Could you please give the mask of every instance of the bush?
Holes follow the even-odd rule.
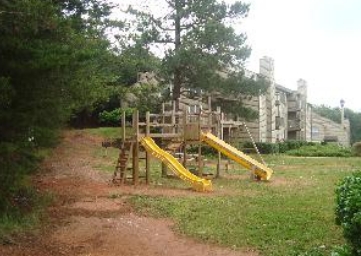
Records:
[[[277,143],[260,142],[256,142],[256,145],[259,150],[261,154],[269,154],[280,153],[284,153],[290,150],[298,149],[303,146],[309,145],[314,146],[312,145],[317,145],[313,142],[299,141],[294,141],[290,140],[292,141],[288,141]],[[250,142],[245,142],[243,145],[244,148],[253,148],[253,144]]]
[[[202,146],[201,149],[202,155],[208,157],[216,157],[218,155],[218,151],[215,149],[211,147],[207,146]],[[187,148],[187,152],[191,154],[197,154],[198,152],[198,147],[193,145],[192,146]]]
[[[359,171],[345,178],[339,185],[336,190],[336,223],[342,226],[344,232],[344,236],[351,247],[353,255],[361,255],[361,172]]]
[[[306,142],[302,141],[293,141],[292,140],[284,142],[288,145],[287,146],[288,150],[291,150],[298,149],[303,146],[304,146]]]
[[[278,153],[278,145],[273,143],[261,142],[256,142],[256,145],[258,149],[261,154],[267,154]],[[245,142],[242,147],[245,148],[254,148],[252,142]]]
[[[286,154],[296,156],[317,157],[351,157],[352,153],[350,148],[344,148],[336,145],[328,144],[329,145],[313,144],[315,145],[310,144],[310,145],[303,146],[297,149],[287,151]]]
[[[13,214],[19,210],[21,211],[24,205],[23,205],[21,199],[19,202],[18,198],[22,198],[28,181],[27,176],[35,170],[40,159],[29,149],[21,147],[12,143],[0,143],[0,184],[5,185],[0,187],[0,216],[9,213]]]
[[[361,142],[357,142],[355,143],[354,143],[352,147],[353,151],[356,156],[361,156]]]
[[[256,145],[258,149],[261,154],[267,154],[278,153],[278,147],[277,145],[273,143],[269,143],[263,142],[261,143],[257,142]]]
[[[123,108],[118,108],[111,111],[102,111],[99,115],[99,120],[101,124],[105,125],[116,126],[120,126],[121,114],[122,116],[123,111],[125,111],[126,119],[127,119],[131,118],[132,114],[133,114],[134,110],[133,108],[129,108],[121,109]]]

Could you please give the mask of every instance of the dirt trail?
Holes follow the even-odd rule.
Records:
[[[127,202],[125,196],[115,199],[109,198],[110,194],[147,194],[152,195],[165,194],[170,196],[177,195],[190,195],[195,196],[193,192],[181,190],[163,189],[157,189],[141,186],[136,188],[128,186],[116,187],[109,185],[109,175],[99,172],[92,167],[97,160],[93,157],[93,150],[101,144],[101,138],[86,136],[80,131],[66,131],[64,135],[63,142],[55,149],[54,154],[43,163],[43,171],[34,180],[40,190],[47,191],[56,195],[56,203],[48,209],[49,219],[41,229],[30,234],[19,235],[9,245],[0,245],[0,255],[29,256],[65,255],[98,256],[137,256],[160,256],[164,255],[185,256],[201,255],[232,256],[238,255],[253,256],[259,255],[251,250],[237,251],[213,245],[204,244],[189,238],[183,237],[173,233],[172,229],[173,223],[169,220],[151,218],[135,214],[132,208]]]

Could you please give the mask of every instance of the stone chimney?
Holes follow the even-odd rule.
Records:
[[[299,79],[297,82],[297,91],[299,95],[299,103],[298,101],[300,112],[300,124],[301,128],[299,140],[307,140],[308,135],[311,131],[310,123],[309,116],[310,118],[310,113],[308,113],[307,102],[307,82],[303,79]]]
[[[297,89],[298,93],[299,93],[307,98],[307,82],[303,79],[299,79],[297,82]]]
[[[344,108],[345,102],[342,98],[340,101],[340,105],[341,109],[340,108],[341,112],[341,123],[343,129],[344,126],[344,120],[345,122],[344,118],[345,120],[344,115]]]
[[[270,83],[268,90],[264,95],[260,96],[259,118],[260,130],[260,141],[275,142],[277,137],[276,130],[276,122],[275,93],[274,70],[274,60],[271,58],[266,56],[260,59],[260,69],[259,74],[267,78]]]
[[[272,58],[265,56],[264,57],[260,59],[260,69],[259,73],[264,76],[265,76],[271,80],[272,82],[274,79],[274,61]]]

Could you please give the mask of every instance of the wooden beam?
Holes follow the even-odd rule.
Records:
[[[150,179],[150,154],[147,150],[146,152],[146,183],[148,186]],[[150,132],[150,125],[149,127],[150,119],[150,113],[148,112],[146,112],[146,125],[147,123],[146,130],[146,136],[149,136]]]
[[[121,122],[122,132],[121,136],[122,138],[122,142],[125,143],[126,137],[126,126],[125,111],[123,111],[121,118]]]
[[[186,147],[187,149],[186,131],[187,119],[188,118],[187,114],[187,110],[185,108],[183,116],[183,139],[184,143],[183,154],[183,165],[186,169],[187,160],[186,162],[187,156],[187,152]]]
[[[162,103],[162,127],[163,127],[161,131],[162,136],[164,133],[165,135],[165,128],[164,130],[165,124],[165,105],[166,104]],[[161,165],[161,169],[162,177],[167,177],[167,168],[166,164],[162,161]],[[166,146],[163,144],[165,144],[163,139],[161,140],[162,146]],[[169,116],[173,116],[173,111],[172,114]]]
[[[139,112],[140,111],[136,110],[133,116],[133,127],[135,131],[135,139],[133,149],[132,161],[133,167],[133,184],[136,185],[138,184],[139,174],[139,130],[139,124],[138,126],[139,120]]]

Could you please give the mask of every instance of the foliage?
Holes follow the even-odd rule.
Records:
[[[214,91],[221,92],[227,97],[237,98],[241,95],[257,95],[267,90],[268,82],[263,78],[258,76],[256,80],[246,78],[244,72],[241,67],[250,54],[250,48],[245,44],[246,35],[235,31],[231,24],[238,21],[247,16],[250,6],[239,1],[229,4],[212,0],[188,1],[177,0],[173,1],[163,1],[157,4],[164,5],[164,11],[157,15],[146,7],[137,9],[130,6],[127,13],[134,15],[137,22],[137,31],[131,31],[135,42],[147,47],[163,45],[165,50],[160,72],[163,77],[163,82],[173,84],[173,99],[178,99],[183,88],[199,88],[210,92]],[[224,110],[242,115],[246,108],[241,107],[236,109],[227,108]],[[247,114],[249,118],[256,116]]]
[[[353,110],[346,108],[345,109],[345,118],[349,120],[350,123],[351,143],[354,143],[358,141],[361,141],[361,113],[353,111]],[[319,106],[314,106],[313,109],[315,112],[338,123],[341,123],[341,119],[340,108],[333,108],[323,105]]]
[[[42,135],[48,134],[50,138],[54,130],[58,129],[69,117],[72,111],[90,106],[100,98],[105,97],[103,89],[107,82],[109,75],[103,64],[109,56],[107,49],[108,43],[99,33],[94,37],[95,30],[90,31],[87,26],[77,29],[79,19],[73,15],[68,16],[61,13],[57,2],[34,0],[28,1],[16,1],[2,2],[3,8],[0,17],[0,31],[2,35],[0,46],[0,55],[2,60],[0,64],[0,75],[1,91],[6,91],[2,99],[0,121],[0,141],[21,141],[29,131],[41,131]],[[85,9],[81,11],[81,15],[89,14],[87,22],[90,22],[93,14],[91,6],[97,6],[94,1],[76,2],[80,5],[84,4]]]
[[[0,2],[0,106],[0,184],[7,186],[0,186],[0,215],[18,216],[17,211],[22,212],[23,207],[15,199],[25,194],[25,198],[32,198],[27,191],[28,176],[36,167],[39,161],[37,154],[44,147],[50,147],[56,144],[59,131],[67,121],[74,111],[92,108],[95,103],[107,97],[106,85],[114,79],[114,74],[104,65],[115,56],[108,50],[109,44],[105,36],[105,32],[110,20],[105,17],[110,14],[110,6],[101,0],[71,0],[63,1],[41,0],[10,0]],[[30,204],[34,203],[30,199],[26,201]]]
[[[297,255],[298,256],[324,256],[328,255],[335,256],[352,256],[352,254],[350,248],[347,246],[333,246],[331,253],[327,249],[325,246],[318,246],[320,247],[312,248],[312,249]]]
[[[354,143],[352,147],[353,151],[355,154],[355,155],[360,156],[361,156],[361,142],[357,142],[355,143]]]
[[[352,256],[352,251],[348,245],[345,245],[341,246],[335,246],[333,250],[331,255],[334,256]]]
[[[331,120],[337,123],[341,123],[341,111],[339,107],[332,108],[328,106],[324,105],[319,105],[321,106],[313,106],[313,110],[318,114]]]
[[[307,146],[303,146],[298,149],[291,150],[286,152],[286,154],[291,155],[297,156],[316,157],[349,157],[353,156],[353,155],[350,148],[341,147],[337,145],[331,144],[322,145],[320,144],[314,144],[316,145]]]
[[[107,127],[93,128],[85,129],[84,132],[89,133],[89,134],[99,136],[104,138],[105,140],[114,139],[120,138],[122,133],[122,129],[118,126],[119,127]],[[127,135],[131,135],[133,130],[126,128],[126,133]]]
[[[160,64],[160,60],[152,54],[148,50],[143,48],[139,44],[121,49],[114,49],[117,55],[108,58],[108,62],[103,64],[114,77],[107,85],[107,89],[102,91],[107,95],[102,98],[98,97],[98,101],[94,104],[94,107],[78,112],[73,121],[73,122],[80,126],[86,126],[88,122],[97,125],[114,125],[117,120],[116,118],[109,122],[103,119],[108,116],[112,113],[116,114],[120,108],[137,108],[143,114],[147,111],[155,112],[160,110],[160,105],[166,95],[163,87],[156,84],[149,84],[144,81],[138,83],[138,79],[139,73],[149,72],[151,75],[158,72]],[[154,80],[159,80],[157,76]]]
[[[23,188],[28,186],[27,175],[31,173],[35,170],[37,164],[40,159],[29,149],[30,145],[26,145],[18,146],[12,143],[0,143],[0,164],[1,168],[0,179],[0,184],[6,184],[6,186],[0,186],[0,217],[5,212],[12,212],[12,214],[19,214],[29,206],[31,206],[30,201],[24,202],[28,205],[22,205],[23,201],[18,200],[24,192]]]
[[[256,141],[256,145],[259,151],[263,154],[284,153],[288,151],[301,148],[303,146],[312,146],[317,145],[313,142],[299,141],[295,141],[292,140],[278,143],[257,142]],[[243,143],[242,147],[245,148],[253,148],[253,144],[250,142],[245,142],[247,143]]]
[[[214,157],[218,155],[218,151],[215,149],[211,147],[207,146],[201,146],[202,157],[203,156],[210,157]],[[198,154],[198,152],[199,148],[197,146],[191,145],[192,146],[187,148],[187,152],[193,154]]]
[[[345,238],[350,245],[352,249],[353,255],[361,255],[361,172],[359,171],[347,177],[341,182],[336,190],[336,223],[342,226],[344,233]]]
[[[121,118],[122,115],[125,111],[126,119],[131,117],[135,109],[131,108],[127,108],[123,109],[122,108],[118,108],[112,111],[104,111],[99,114],[99,119],[101,124],[105,125],[116,126],[120,126]]]
[[[130,86],[137,82],[138,73],[143,72],[152,72],[159,73],[160,66],[161,64],[161,60],[151,53],[149,49],[143,47],[139,44],[135,44],[134,46],[129,46],[122,49],[117,49],[118,54],[119,53],[118,57],[115,61],[114,69],[118,76],[116,81],[117,85],[121,85]]]
[[[256,145],[261,154],[266,154],[285,153],[289,155],[299,156],[318,157],[349,157],[353,156],[352,152],[350,148],[346,148],[333,144],[321,144],[313,142],[299,141],[294,141],[290,140],[284,142],[276,143],[256,142]],[[247,142],[242,145],[242,148],[253,148],[253,144],[251,142]]]

